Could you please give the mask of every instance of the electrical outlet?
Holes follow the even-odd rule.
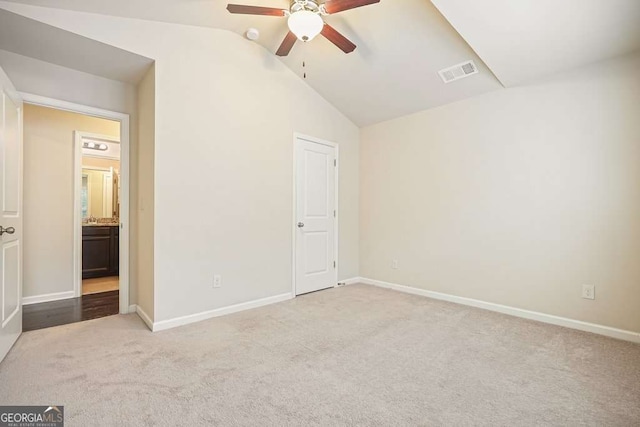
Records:
[[[582,298],[594,300],[595,298],[595,286],[591,285],[583,285],[582,290]]]
[[[220,275],[214,275],[213,286],[213,288],[220,288],[222,280]]]
[[[392,259],[392,263],[391,265],[392,269],[398,269],[398,260],[394,259],[393,261]]]

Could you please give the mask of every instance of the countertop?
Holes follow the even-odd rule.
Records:
[[[93,223],[95,224],[87,223],[83,223],[82,226],[85,227],[115,227],[119,226],[119,223]]]

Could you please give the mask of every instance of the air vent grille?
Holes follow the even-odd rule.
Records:
[[[439,71],[439,74],[442,79],[444,83],[449,83],[453,81],[461,79],[469,76],[478,73],[478,70],[473,61],[468,61]]]

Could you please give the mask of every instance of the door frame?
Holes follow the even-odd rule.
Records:
[[[79,131],[74,131],[74,210],[73,214],[74,234],[73,256],[74,262],[74,293],[75,297],[82,297],[82,215],[81,202],[82,176],[83,140],[88,139],[111,143],[122,143],[120,138]],[[99,157],[120,161],[121,177],[121,189],[123,184],[122,150],[123,148],[121,144],[121,155],[119,159],[112,157]],[[108,171],[109,169],[92,167],[86,169]],[[119,290],[123,289],[121,278],[119,286]],[[125,204],[121,202],[121,215]],[[120,264],[124,260],[120,256]],[[122,244],[120,244],[120,251],[122,251]]]
[[[335,180],[334,186],[335,206],[336,215],[335,220],[334,255],[336,266],[334,270],[334,287],[338,284],[339,259],[339,196],[339,169],[340,165],[339,156],[339,144],[300,133],[294,131],[293,140],[293,192],[292,197],[293,201],[292,208],[292,218],[291,222],[292,226],[292,297],[297,297],[296,284],[297,228],[297,167],[298,163],[297,154],[297,143],[299,139],[308,142],[331,147],[335,149],[335,156],[336,164],[334,168]]]
[[[128,114],[102,109],[37,95],[20,92],[24,103],[56,109],[120,122],[120,141],[121,151],[120,155],[121,169],[121,201],[120,224],[120,254],[119,313],[124,314],[129,313],[130,289],[130,256],[129,252],[130,238],[130,118]],[[79,233],[81,239],[81,217],[79,230],[78,224],[74,223],[74,248],[77,243],[77,238],[75,234]],[[75,255],[73,259],[74,277],[78,271],[77,258]],[[76,205],[79,201],[74,200],[74,215],[81,216],[76,213]],[[74,166],[79,154],[76,149],[74,156]],[[76,185],[77,176],[74,176],[74,185]],[[74,291],[78,284],[74,282]]]

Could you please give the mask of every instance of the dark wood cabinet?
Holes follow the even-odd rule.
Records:
[[[82,241],[82,278],[84,279],[119,275],[119,226],[83,226]]]

